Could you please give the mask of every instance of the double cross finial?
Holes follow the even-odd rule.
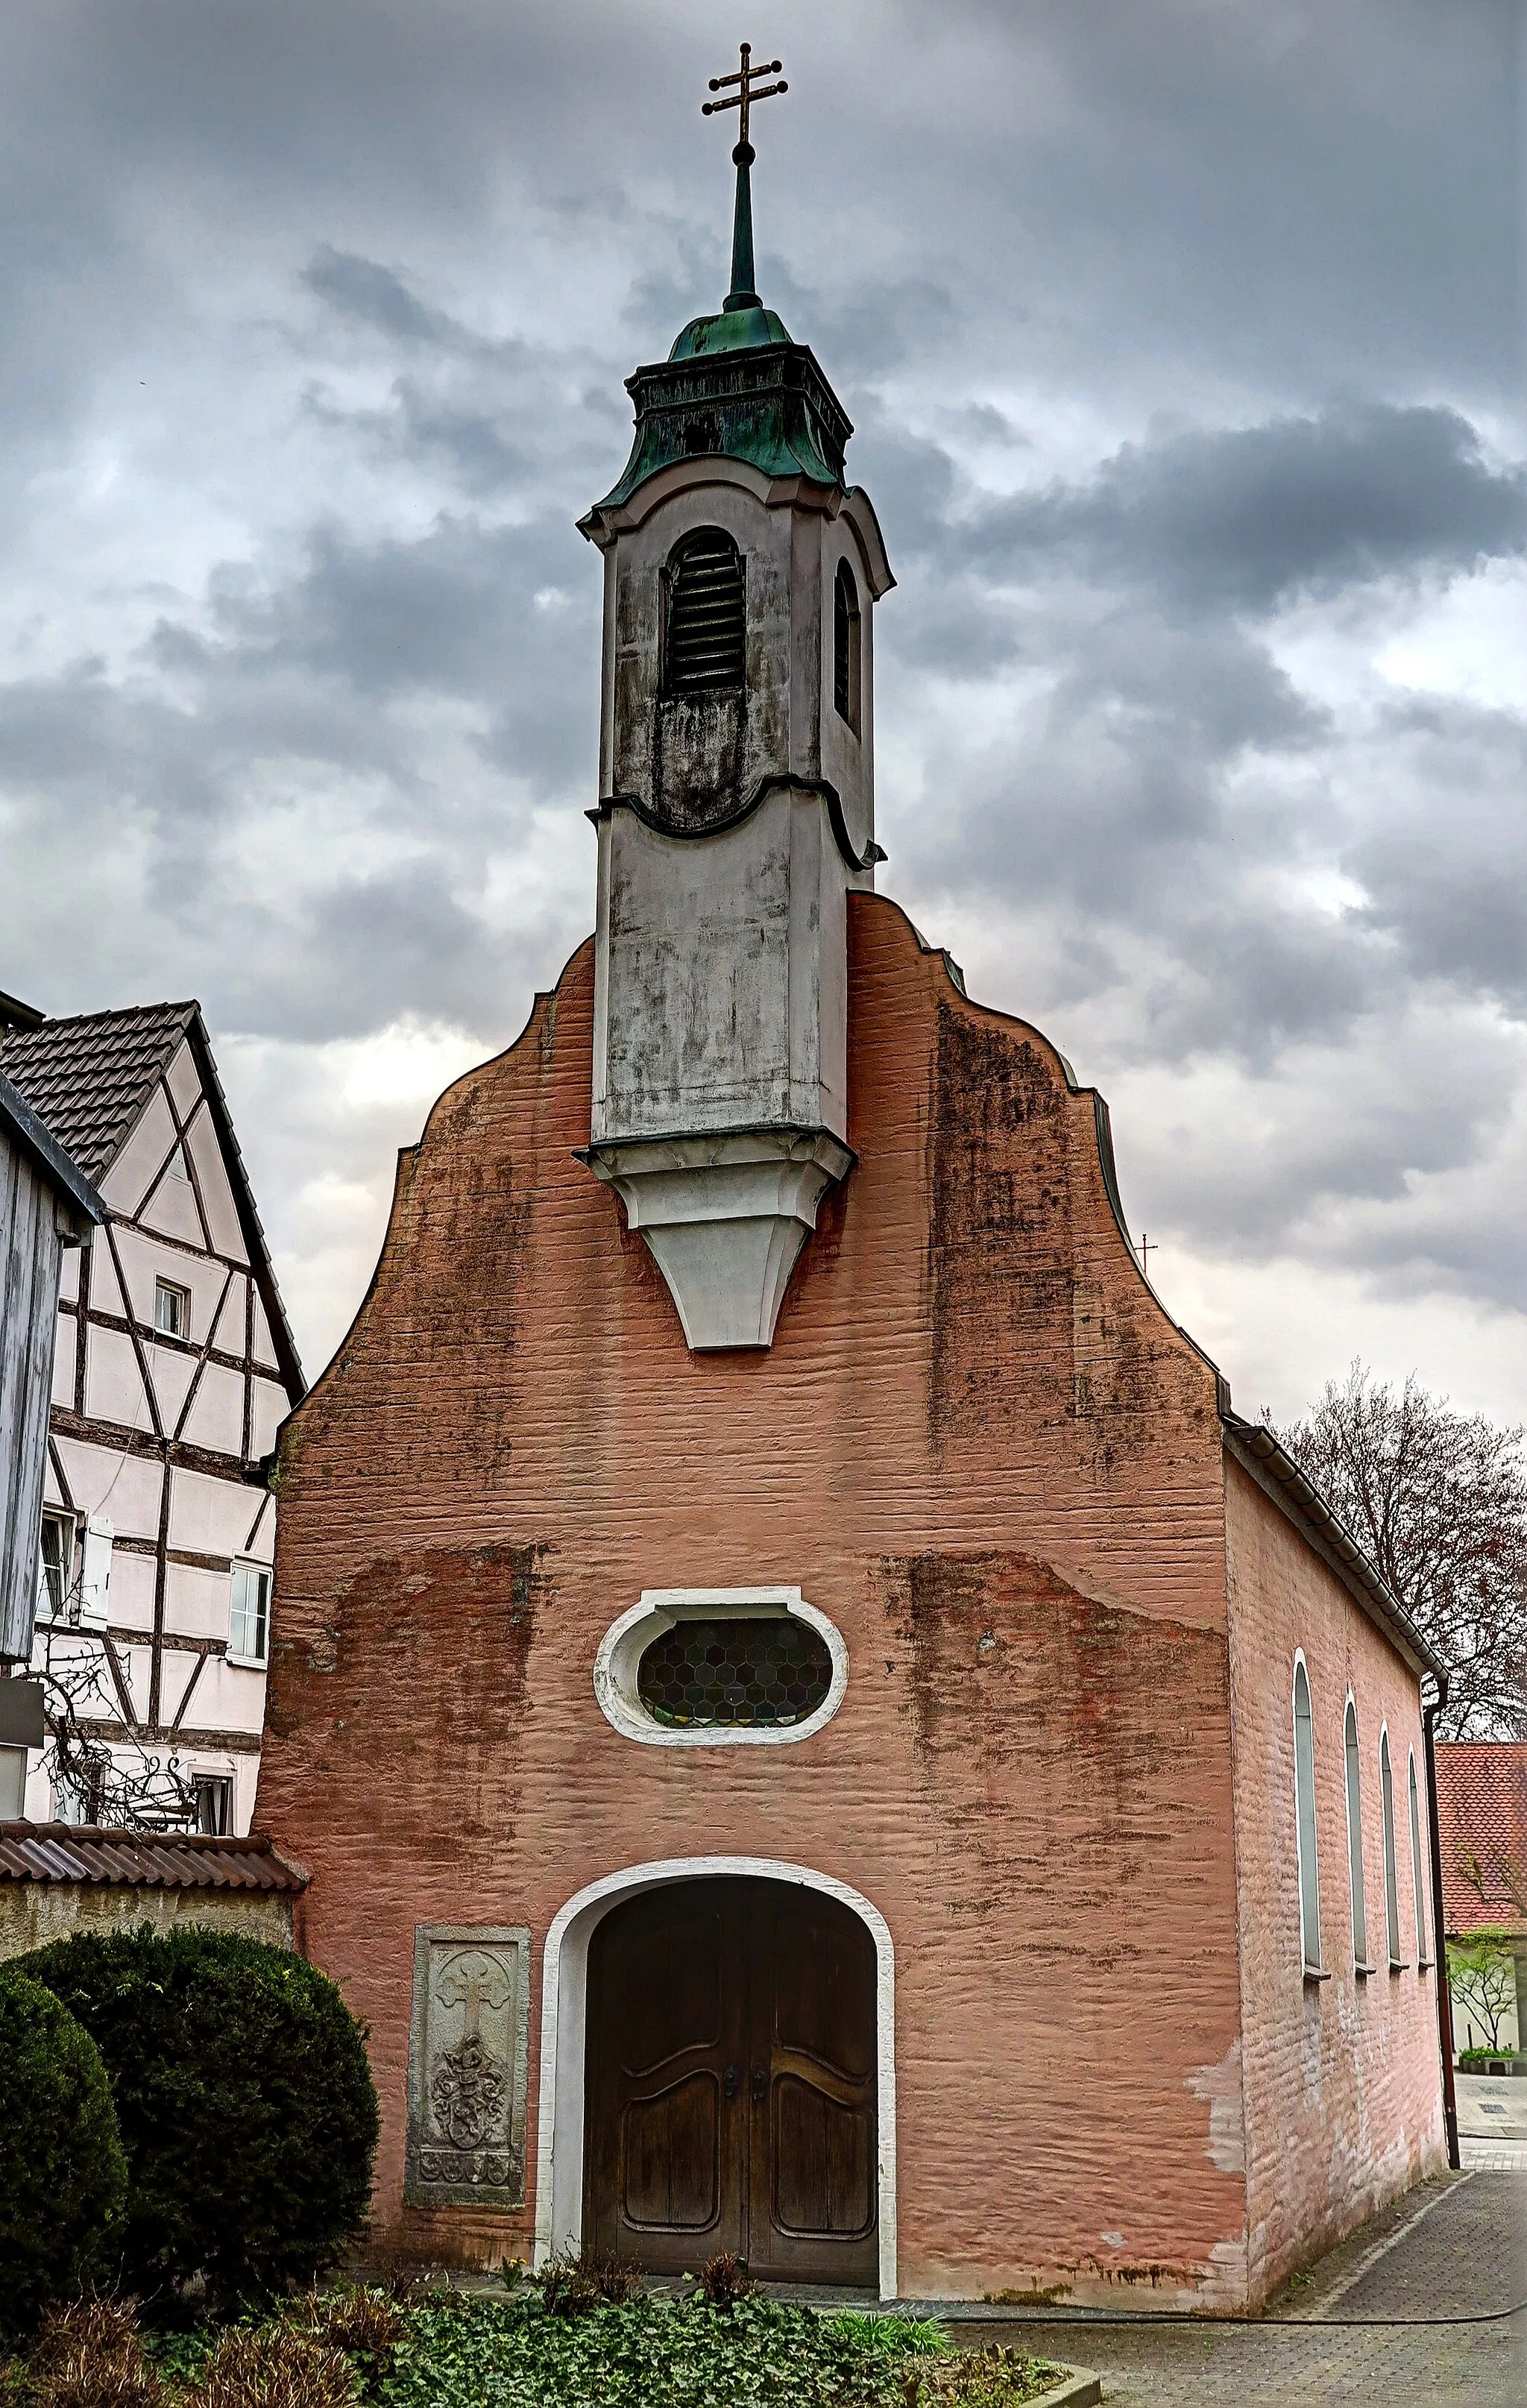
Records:
[[[758,79],[779,72],[781,62],[777,59],[755,67],[750,64],[751,46],[745,42],[739,45],[739,71],[709,79],[708,88],[713,93],[735,85],[740,88],[724,99],[702,104],[702,113],[709,116],[736,107],[740,110],[739,139],[733,155],[737,165],[751,165],[754,156],[749,137],[750,104],[790,89],[784,80],[755,90]]]
[[[749,168],[756,155],[749,138],[750,105],[789,89],[785,80],[761,85],[759,79],[778,74],[781,64],[778,59],[753,67],[749,43],[739,45],[739,68],[735,73],[708,79],[712,93],[736,87],[727,97],[701,105],[706,116],[736,108],[740,112],[739,139],[732,153],[737,171],[731,283],[723,307],[727,312],[762,307],[755,289]]]

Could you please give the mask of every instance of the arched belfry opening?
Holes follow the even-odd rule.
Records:
[[[664,686],[669,695],[686,695],[744,686],[746,679],[747,609],[744,563],[735,539],[723,529],[709,526],[697,529],[675,545],[665,574]]]
[[[857,738],[861,728],[861,618],[857,584],[848,560],[839,562],[835,580],[834,627],[834,700],[835,711]]]

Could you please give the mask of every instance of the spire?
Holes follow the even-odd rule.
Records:
[[[749,138],[750,104],[789,90],[785,80],[760,88],[758,79],[778,74],[781,64],[778,59],[754,68],[750,64],[750,44],[739,45],[739,71],[708,80],[711,93],[737,87],[727,98],[703,104],[703,113],[709,116],[736,107],[740,110],[739,137],[732,155],[737,170],[735,194],[730,289],[723,303],[724,313],[762,307],[756,289],[749,170],[757,155]]]
[[[756,155],[751,146],[738,143],[733,153],[736,165],[736,177],[730,288],[722,306],[725,312],[763,306],[754,286],[755,276],[750,187],[750,166]]]

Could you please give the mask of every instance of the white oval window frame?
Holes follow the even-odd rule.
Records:
[[[643,1744],[668,1747],[792,1744],[810,1737],[833,1718],[847,1693],[849,1655],[840,1632],[825,1615],[806,1601],[799,1587],[771,1586],[751,1588],[656,1589],[642,1592],[637,1603],[616,1620],[599,1645],[593,1670],[594,1697],[607,1720],[622,1736]],[[825,1698],[809,1715],[791,1725],[677,1727],[657,1723],[640,1700],[636,1670],[647,1647],[682,1619],[746,1619],[762,1614],[799,1618],[821,1638],[832,1660],[832,1675]]]

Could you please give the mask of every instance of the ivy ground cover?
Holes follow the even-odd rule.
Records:
[[[1059,2382],[1059,2370],[1011,2352],[956,2354],[935,2327],[896,2316],[827,2315],[753,2295],[721,2310],[704,2300],[644,2296],[571,2316],[550,2314],[529,2287],[506,2300],[457,2297],[413,2309],[375,2395],[390,2408],[1019,2408]]]

